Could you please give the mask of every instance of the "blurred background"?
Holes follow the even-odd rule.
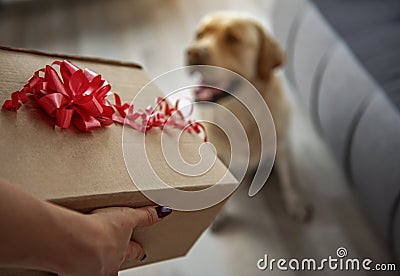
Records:
[[[314,206],[313,219],[306,223],[296,222],[285,213],[277,178],[272,176],[262,192],[252,199],[247,196],[247,187],[240,187],[227,206],[229,218],[223,228],[215,233],[208,228],[186,257],[123,271],[120,275],[308,275],[312,272],[274,271],[259,271],[255,263],[266,254],[273,258],[323,258],[336,255],[336,248],[345,247],[352,258],[369,258],[378,263],[399,262],[400,248],[400,113],[400,65],[400,2],[396,0],[359,0],[355,1],[335,0],[224,0],[218,1],[202,0],[167,0],[105,1],[50,0],[20,1],[4,0],[0,2],[0,45],[34,49],[48,52],[101,57],[140,63],[151,78],[184,65],[184,51],[193,38],[197,23],[206,14],[215,10],[236,10],[251,12],[271,31],[285,49],[287,57],[285,69],[280,72],[285,82],[285,87],[293,105],[293,122],[290,136],[293,174],[305,198]],[[398,275],[392,272],[345,272],[324,270],[322,275]]]

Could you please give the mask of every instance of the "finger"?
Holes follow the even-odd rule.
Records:
[[[111,207],[96,209],[91,212],[91,214],[99,214],[110,215],[114,218],[118,217],[123,218],[127,221],[134,227],[139,226],[149,226],[160,221],[165,217],[172,213],[172,209],[167,207],[159,206],[149,206],[147,207],[137,208],[137,209],[126,207]]]
[[[130,241],[127,249],[125,254],[124,263],[129,262],[134,260],[139,261],[140,261],[144,260],[146,256],[145,253],[145,252],[142,246],[136,242],[132,241]]]
[[[147,207],[146,207],[134,209],[134,211],[132,214],[132,218],[134,222],[135,226],[140,226],[140,227],[153,225],[154,224],[162,220],[162,218],[170,214],[173,211],[169,208],[165,207],[159,207],[149,206]]]
[[[114,215],[119,212],[123,214],[126,210],[127,209],[132,209],[128,207],[102,207],[104,208],[100,208],[92,210],[89,214],[108,214],[112,213]]]

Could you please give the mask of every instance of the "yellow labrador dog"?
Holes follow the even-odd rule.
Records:
[[[261,24],[250,16],[245,14],[232,12],[218,12],[206,16],[201,22],[198,28],[195,39],[187,51],[187,65],[213,65],[228,69],[246,78],[258,91],[268,106],[274,121],[277,137],[277,147],[275,164],[279,177],[286,208],[290,215],[300,220],[305,220],[309,217],[310,209],[298,192],[290,174],[290,159],[288,153],[288,130],[290,122],[290,105],[281,86],[280,80],[275,74],[274,70],[282,65],[284,61],[284,53],[276,41],[262,28]],[[237,117],[244,128],[249,140],[250,154],[250,171],[255,170],[260,159],[260,136],[254,120],[248,110],[232,96],[217,89],[205,88],[195,90],[194,94],[196,101],[208,101],[215,102],[227,108]],[[209,139],[215,146],[219,156],[226,165],[230,162],[230,147],[225,134],[218,128],[210,124],[206,126]],[[240,86],[233,82],[227,85],[226,89],[240,90]],[[212,78],[216,76],[202,76],[206,78]],[[209,80],[210,84],[215,81]]]

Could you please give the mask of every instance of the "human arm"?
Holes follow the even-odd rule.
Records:
[[[145,253],[142,247],[131,239],[134,228],[139,227],[149,226],[161,220],[154,207],[148,207],[136,209],[119,207],[107,208],[95,210],[92,214],[81,214],[36,198],[0,178],[0,266],[31,268],[53,272],[63,275],[115,275],[123,262],[134,259],[138,260],[142,259]],[[170,209],[165,209],[164,212],[170,213]]]

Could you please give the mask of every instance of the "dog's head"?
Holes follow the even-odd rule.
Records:
[[[278,44],[263,28],[257,21],[250,16],[245,14],[230,12],[218,12],[207,16],[202,20],[197,30],[195,39],[186,52],[188,65],[212,65],[222,67],[235,72],[252,82],[256,80],[263,80],[268,81],[274,69],[278,67],[283,63],[284,55],[282,50]],[[213,100],[212,93],[199,93],[195,96],[200,100]],[[202,76],[208,78],[207,82],[212,83],[218,80],[211,80],[216,76]]]

